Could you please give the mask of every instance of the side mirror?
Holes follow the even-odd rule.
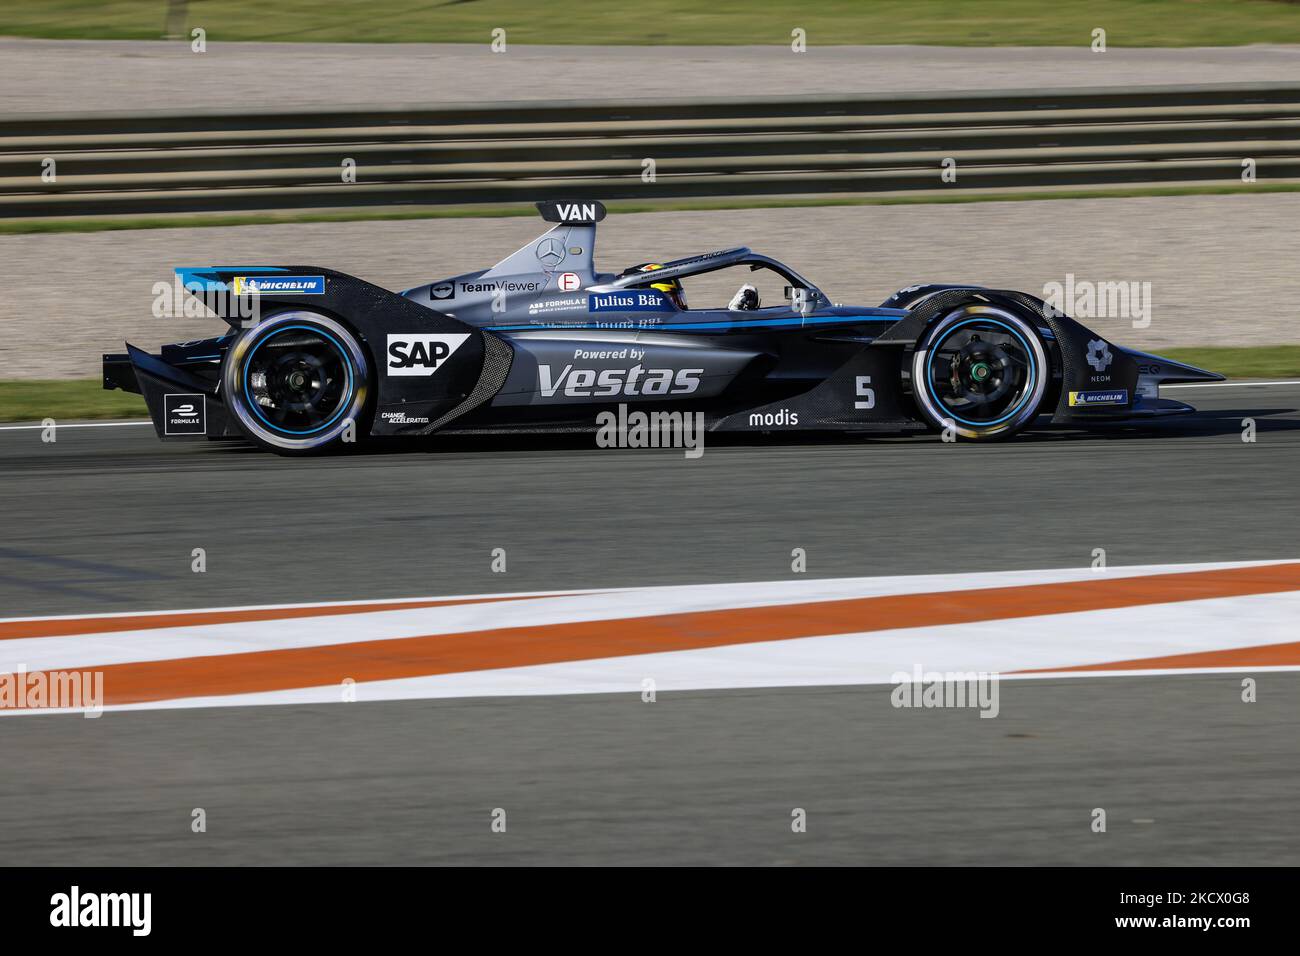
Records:
[[[808,289],[800,287],[785,286],[785,297],[791,301],[792,308],[800,312],[802,316],[806,317],[815,311],[815,303]]]

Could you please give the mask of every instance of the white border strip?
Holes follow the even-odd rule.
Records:
[[[135,421],[105,422],[89,423],[72,423],[64,424],[56,422],[55,427],[59,429],[78,428],[121,427],[147,425],[153,424],[150,419]],[[51,427],[41,424],[31,425],[0,425],[0,431],[35,430]]]
[[[1248,387],[1293,386],[1300,385],[1300,380],[1268,380],[1262,381],[1239,382],[1234,381],[1203,383],[1189,383],[1159,386],[1163,389],[1189,389],[1219,387]],[[150,419],[109,422],[56,424],[57,428],[87,428],[140,426],[153,424]],[[30,425],[0,425],[0,431],[36,430],[48,427],[42,424]]]
[[[1297,563],[1299,556],[1242,561],[1194,562],[1179,564],[1116,565],[1100,570],[1085,566],[1017,569],[982,572],[946,572],[927,574],[844,577],[810,577],[800,580],[721,582],[595,588],[369,598],[301,603],[286,603],[83,613],[56,615],[0,617],[0,624],[90,619],[143,618],[171,615],[253,611],[274,611],[359,606],[356,613],[372,613],[363,606],[379,604],[411,604],[421,602],[466,602],[511,599],[532,599],[570,597],[597,594],[620,594],[693,592],[707,597],[721,589],[728,591],[762,590],[766,596],[755,605],[742,601],[725,607],[766,606],[846,599],[839,589],[859,589],[848,598],[1065,583],[1109,577],[1130,577],[1226,570]]]
[[[1162,389],[1189,389],[1219,387],[1248,387],[1287,386],[1300,385],[1300,380],[1268,380],[1266,381],[1255,381],[1243,382],[1235,381],[1200,383],[1189,383],[1158,386]]]

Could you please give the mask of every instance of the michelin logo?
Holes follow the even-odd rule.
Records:
[[[1069,391],[1069,407],[1128,405],[1128,393],[1126,389],[1115,390]]]
[[[236,276],[233,280],[233,290],[235,295],[266,294],[325,294],[325,278],[321,276]]]

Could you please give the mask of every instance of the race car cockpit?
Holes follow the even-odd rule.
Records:
[[[751,271],[766,269],[774,272],[786,282],[786,296],[799,311],[810,311],[831,303],[822,292],[789,267],[775,259],[752,252],[748,247],[737,247],[661,263],[643,263],[624,270],[613,282],[592,287],[591,291],[610,292],[631,288],[653,288],[662,293],[680,310],[688,309],[686,294],[681,282],[681,278],[747,265]],[[728,305],[730,311],[752,311],[762,307],[757,287],[749,283],[743,283]]]

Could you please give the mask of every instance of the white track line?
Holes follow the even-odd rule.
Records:
[[[402,597],[371,597],[321,602],[183,607],[152,610],[0,617],[0,624],[170,615],[310,609],[435,601],[466,604],[487,599],[526,599],[647,593],[657,604],[679,594],[710,597],[721,594],[726,598],[721,607],[777,605],[810,601],[1024,585],[1066,583],[1083,580],[1270,566],[1300,561],[1299,553],[1292,556],[1248,561],[1196,562],[1141,565],[1113,565],[1101,570],[1084,566],[1022,569],[984,572],[947,572],[905,576],[813,577],[802,580],[760,580],[680,585],[659,585],[632,587],[418,595]],[[762,594],[755,604],[746,597],[755,590]],[[357,613],[373,613],[359,609]]]
[[[111,422],[101,423],[80,423],[60,424],[56,422],[55,427],[59,429],[72,428],[124,427],[129,426],[152,425],[152,421],[148,420],[140,421]],[[0,426],[0,431],[29,430],[43,429],[51,426],[39,424],[32,425],[8,425]]]
[[[1243,387],[1247,386],[1256,387],[1295,385],[1300,385],[1300,380],[1270,380],[1266,381],[1240,382],[1235,381],[1165,385],[1160,386],[1161,389],[1178,389],[1220,387]]]
[[[1168,601],[1153,592],[1150,604],[910,626],[641,653],[358,681],[357,701],[614,693],[639,694],[647,676],[663,691],[884,684],[918,666],[941,672],[980,672],[1031,679],[1073,668],[1129,661],[1127,672],[1163,673],[1157,659],[1284,644],[1294,639],[1294,622],[1300,614],[1300,590]],[[1285,564],[1274,561],[1209,564],[1128,566],[1100,572],[1087,568],[648,587],[617,591],[531,592],[533,599],[427,608],[402,604],[389,610],[349,609],[351,613],[254,621],[187,621],[141,630],[51,634],[0,639],[0,672],[78,671],[163,661],[212,663],[235,654],[328,648],[367,641],[391,641],[512,628],[600,622],[616,633],[622,622],[647,617],[891,596],[1092,581],[1101,578],[1142,580],[1152,574]],[[197,692],[217,685],[193,684],[194,695],[108,707],[113,710],[342,702],[339,683],[200,697]],[[1183,672],[1218,672],[1218,660],[1234,660],[1234,669],[1252,673],[1229,656],[1175,661]],[[46,713],[47,708],[16,709],[0,705],[0,715]],[[1066,670],[1068,676],[1107,678],[1116,672]],[[1298,670],[1300,665],[1270,663],[1270,669]],[[610,653],[611,646],[601,643],[591,653]]]
[[[1289,386],[1300,385],[1300,380],[1268,380],[1270,381],[1196,383],[1180,384],[1161,386],[1162,389],[1188,389],[1218,387],[1248,387]],[[150,420],[117,422],[56,424],[56,428],[83,428],[120,427],[152,425]],[[32,425],[0,425],[0,431],[35,430],[50,427],[40,424]]]

